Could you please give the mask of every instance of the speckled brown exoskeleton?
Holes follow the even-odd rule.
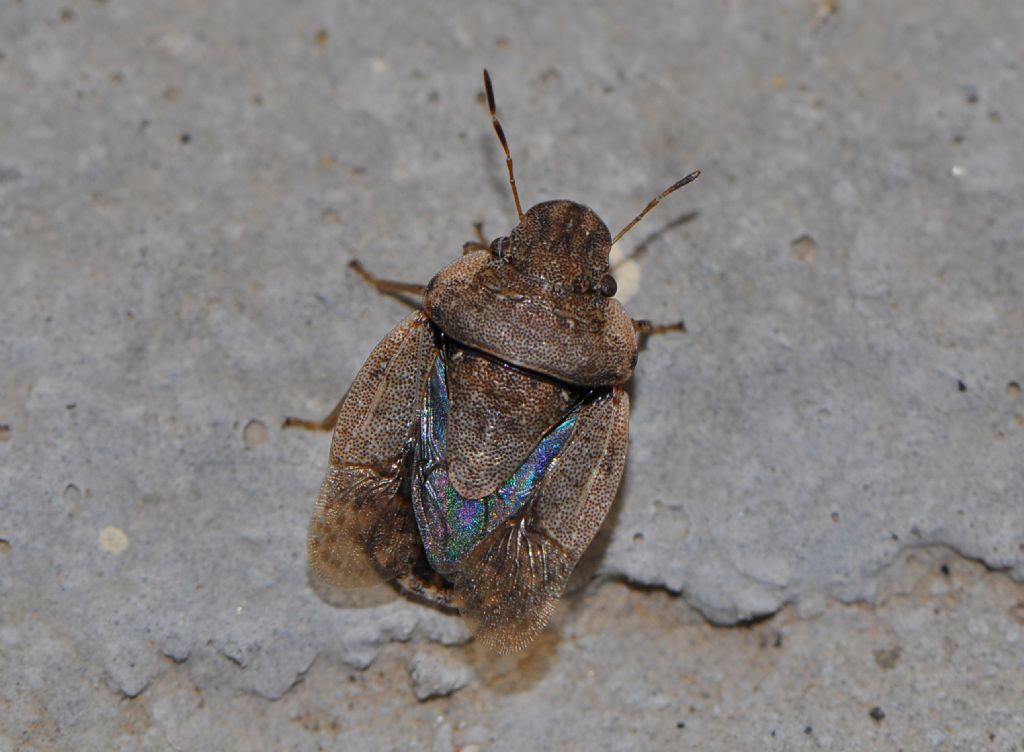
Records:
[[[327,474],[315,504],[308,539],[309,563],[316,576],[336,587],[365,587],[388,579],[406,591],[461,610],[478,638],[504,653],[525,647],[546,624],[576,563],[600,527],[619,486],[627,451],[629,399],[623,388],[637,364],[639,335],[682,329],[682,323],[658,326],[632,319],[619,304],[609,264],[610,247],[665,196],[698,177],[697,171],[666,189],[614,238],[593,210],[569,200],[546,201],[522,212],[507,141],[498,121],[490,79],[485,70],[484,83],[493,125],[504,151],[519,223],[508,235],[493,240],[466,243],[463,254],[424,286],[378,279],[353,260],[351,268],[381,292],[422,296],[422,307],[397,325],[373,351],[339,405],[321,422],[287,418],[285,425],[334,431]]]

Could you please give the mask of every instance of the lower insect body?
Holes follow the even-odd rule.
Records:
[[[462,612],[478,638],[504,653],[526,646],[547,622],[577,562],[599,528],[616,493],[624,464],[628,437],[628,398],[620,386],[581,389],[517,369],[448,341],[421,310],[408,317],[377,346],[340,403],[322,422],[288,418],[284,425],[334,431],[329,468],[314,509],[308,541],[310,568],[324,583],[347,588],[366,587],[388,580],[409,594]],[[460,494],[448,473],[458,474],[458,452],[468,442],[446,439],[446,430],[458,431],[460,410],[470,399],[458,396],[459,376],[468,368],[494,392],[503,379],[512,379],[504,403],[515,402],[515,394],[546,395],[561,406],[535,424],[548,426],[507,465],[508,479],[485,492]],[[356,270],[380,291],[415,295],[421,287],[378,280],[360,267]],[[499,421],[479,429],[480,436],[502,436],[503,410],[490,409],[482,420]],[[652,333],[673,329],[637,322],[637,331]],[[516,417],[527,408],[529,400],[518,400]]]

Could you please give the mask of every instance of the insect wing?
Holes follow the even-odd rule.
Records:
[[[403,467],[411,447],[421,405],[424,379],[436,354],[433,329],[421,311],[407,317],[379,343],[358,374],[344,400],[332,441],[329,469],[314,508],[308,538],[308,555],[311,569],[325,584],[342,587],[368,587],[400,574],[419,554],[420,542],[411,505],[399,494]]]
[[[628,395],[616,386],[581,406],[572,435],[544,475],[534,495],[523,508],[503,522],[464,556],[455,572],[448,576],[461,596],[463,613],[480,640],[502,653],[519,651],[532,641],[548,621],[576,563],[600,527],[617,492],[625,462],[628,439]]]
[[[416,452],[412,500],[425,551],[432,568],[443,575],[453,573],[470,550],[524,506],[535,492],[544,476],[572,435],[578,416],[577,410],[572,411],[543,436],[526,459],[495,492],[479,499],[466,498],[457,491],[451,477],[446,449],[451,408],[446,381],[446,365],[444,356],[439,354],[434,363],[425,391]]]

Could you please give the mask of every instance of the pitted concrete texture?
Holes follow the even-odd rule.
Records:
[[[1020,627],[1024,565],[1024,86],[1024,4],[1011,0],[984,3],[785,0],[771,3],[363,3],[238,1],[204,3],[5,2],[0,13],[0,749],[48,749],[517,748],[548,743],[592,749],[1024,749]],[[659,190],[697,167],[703,177],[663,203],[620,243],[620,295],[633,317],[687,322],[688,334],[650,338],[632,383],[631,451],[623,489],[585,571],[613,581],[572,594],[533,650],[516,660],[486,657],[458,618],[397,597],[355,609],[329,604],[310,588],[305,569],[305,525],[326,464],[327,435],[279,430],[284,415],[323,416],[343,393],[372,347],[409,309],[378,295],[345,269],[351,257],[383,276],[423,282],[458,254],[479,220],[490,237],[510,230],[514,212],[501,153],[482,102],[481,68],[491,70],[524,204],[565,197],[590,205],[617,231]]]
[[[945,549],[918,549],[902,555],[882,575],[875,605],[823,604],[821,615],[808,619],[789,606],[773,618],[741,627],[718,628],[665,590],[641,591],[613,581],[588,591],[556,616],[554,625],[526,656],[497,658],[474,645],[453,648],[399,644],[386,647],[368,669],[359,670],[325,650],[297,683],[276,701],[237,689],[246,670],[206,651],[181,663],[168,663],[145,691],[131,699],[106,688],[103,668],[75,654],[71,638],[25,620],[24,629],[32,632],[31,655],[12,655],[21,690],[6,699],[1,749],[191,749],[306,750],[395,749],[473,750],[572,749],[605,750],[697,749],[704,750],[1024,750],[1024,713],[1020,705],[1024,603],[1019,585]],[[54,659],[74,668],[51,686],[30,691],[26,684]],[[457,684],[464,687],[450,696],[438,696]],[[414,691],[432,699],[416,701]]]

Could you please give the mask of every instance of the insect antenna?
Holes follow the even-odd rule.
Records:
[[[506,156],[506,162],[509,176],[509,180],[519,220],[524,216],[521,206],[513,170],[513,163],[506,137],[497,116],[495,100],[492,84],[488,71],[484,68],[483,75],[488,106],[492,119],[492,124]]]
[[[701,173],[697,170],[678,181],[666,189],[656,197],[650,201],[647,205],[633,220],[617,233],[611,243],[613,245],[632,228],[651,210],[664,198],[670,194],[698,178]]]

